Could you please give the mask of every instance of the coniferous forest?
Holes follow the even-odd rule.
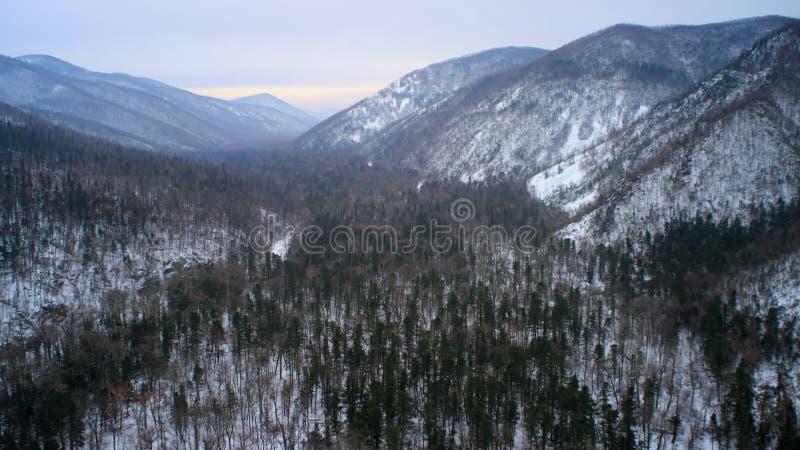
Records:
[[[0,449],[56,448],[522,448],[609,449],[682,448],[706,444],[716,448],[799,448],[797,394],[800,323],[778,306],[765,304],[756,291],[743,289],[740,277],[771,259],[787,255],[800,247],[800,204],[797,199],[759,207],[746,222],[740,218],[676,217],[659,232],[635,234],[616,244],[579,243],[553,234],[565,221],[564,214],[530,197],[523,183],[509,176],[476,183],[431,181],[418,185],[413,173],[349,158],[245,152],[221,156],[215,161],[170,157],[121,148],[32,120],[0,126],[1,177],[0,262],[4,277],[23,281],[68,265],[91,282],[65,299],[36,290],[20,291],[4,306],[0,354]],[[470,229],[483,225],[536,228],[533,250],[523,252],[506,242],[465,243],[434,252],[430,230],[423,232],[412,252],[387,251],[379,240],[353,251],[338,252],[327,237],[338,226],[349,226],[358,237],[371,225],[391,225],[403,236],[433,220]],[[252,247],[247,233],[263,219],[262,209],[276,213],[285,223],[318,225],[325,254],[309,254],[295,242],[284,257]],[[148,259],[135,257],[146,248],[171,244],[189,247],[223,235],[211,256],[145,271]],[[475,207],[468,223],[454,220],[451,203],[466,197]],[[105,273],[118,257],[123,270]]]

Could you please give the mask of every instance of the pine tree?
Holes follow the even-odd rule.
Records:
[[[637,446],[635,430],[634,429],[636,425],[636,417],[635,406],[636,400],[634,388],[633,386],[629,386],[622,402],[622,417],[620,435],[620,449],[631,450],[635,450]]]
[[[733,413],[732,418],[734,435],[737,447],[743,449],[750,449],[755,447],[756,431],[753,413],[753,404],[754,398],[752,374],[745,362],[741,362],[737,368],[734,377],[733,385],[731,389],[729,397],[733,405]]]

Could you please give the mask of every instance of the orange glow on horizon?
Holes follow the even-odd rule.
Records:
[[[297,107],[308,110],[316,110],[344,108],[379,91],[384,86],[374,85],[342,85],[338,86],[324,85],[265,85],[263,86],[227,86],[186,88],[190,91],[197,94],[229,100],[246,96],[264,93],[269,93]]]

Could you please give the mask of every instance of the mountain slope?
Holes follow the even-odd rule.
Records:
[[[181,267],[224,260],[226,255],[247,250],[247,232],[269,212],[268,205],[279,205],[273,200],[288,197],[268,181],[278,177],[246,176],[228,168],[116,145],[51,124],[0,102],[0,325],[3,329],[13,317],[35,314],[42,306],[62,303],[88,309],[95,308],[97,299],[110,289],[136,292]],[[267,244],[270,251],[279,251],[277,238]]]
[[[89,71],[49,56],[31,55],[14,59],[0,56],[0,100],[47,120],[92,135],[143,148],[174,151],[231,148],[293,138],[310,126],[300,119],[271,108],[240,104],[193,94],[156,81],[122,74],[106,74]]]
[[[686,92],[707,75],[723,66],[769,32],[787,23],[789,19],[777,17],[765,17],[711,25],[650,28],[632,25],[618,25],[585,37],[552,52],[526,67],[499,75],[457,92],[434,107],[399,122],[371,142],[367,149],[370,154],[381,155],[435,176],[456,176],[462,179],[481,179],[492,174],[514,172],[532,175],[569,158],[640,117],[656,104]]]
[[[268,93],[263,93],[234,99],[233,102],[238,104],[259,106],[274,109],[283,113],[297,118],[305,123],[309,126],[312,126],[319,122],[319,119],[296,107]]]
[[[300,148],[318,150],[353,149],[362,147],[373,137],[378,135],[397,120],[416,114],[460,88],[475,82],[487,76],[525,65],[546,54],[545,49],[508,47],[489,50],[437,63],[409,73],[374,95],[324,121],[302,136],[297,143]]]
[[[588,214],[566,231],[569,235],[601,234],[614,238],[624,236],[630,232],[657,231],[667,220],[710,214],[717,220],[739,217],[746,222],[757,207],[776,205],[780,199],[788,201],[796,196],[800,187],[800,67],[800,25],[793,24],[760,42],[750,51],[700,85],[697,89],[679,100],[661,105],[641,120],[619,134],[579,155],[569,164],[552,169],[553,173],[571,173],[573,178],[556,175],[549,180],[538,175],[530,183],[535,187],[548,185],[551,202],[564,206],[592,205]]]

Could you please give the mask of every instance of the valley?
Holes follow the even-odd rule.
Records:
[[[792,449],[800,444],[800,25],[796,19],[768,16],[697,26],[614,25],[550,51],[529,47],[503,47],[444,61],[407,74],[377,93],[323,121],[267,93],[230,101],[202,97],[149,79],[88,71],[48,56],[0,57],[0,417],[0,449],[45,448],[295,449],[340,448]]]

